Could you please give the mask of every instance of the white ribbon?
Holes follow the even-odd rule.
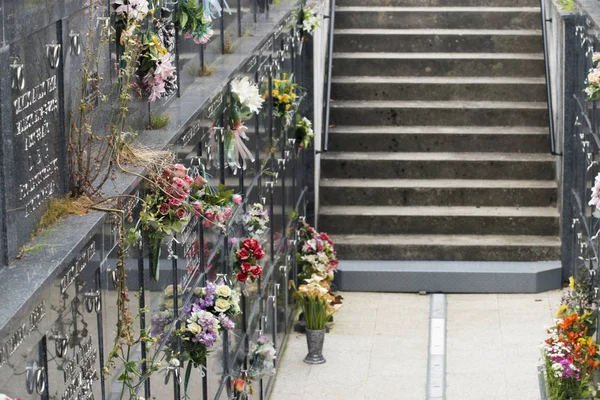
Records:
[[[220,1],[218,0],[203,0],[203,8],[205,12],[208,12],[211,17],[215,17],[213,15],[212,9],[213,9],[218,13],[219,17],[221,16],[222,8],[220,5]],[[226,1],[224,0],[223,3],[226,8],[227,13],[231,15],[231,11]]]

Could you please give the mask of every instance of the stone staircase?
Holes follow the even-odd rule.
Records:
[[[340,287],[347,290],[378,290],[372,279],[380,279],[387,290],[408,291],[477,291],[477,281],[485,291],[538,291],[560,285],[560,262],[560,254],[559,221],[554,157],[549,154],[546,99],[539,3],[535,0],[337,0],[329,152],[322,155],[321,168],[319,228],[333,235],[341,263]],[[485,280],[493,276],[497,286]],[[408,275],[417,284],[405,282]],[[359,282],[369,280],[367,287]]]

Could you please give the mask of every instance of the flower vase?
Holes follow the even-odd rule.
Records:
[[[148,245],[149,245],[149,266],[150,276],[154,281],[158,282],[159,278],[159,270],[161,250],[161,246],[162,238],[150,237]]]
[[[264,359],[260,357],[256,357],[252,362],[250,367],[248,371],[248,375],[250,378],[258,380],[268,376],[271,376],[275,374],[275,370],[273,361]]]
[[[322,364],[326,362],[326,361],[322,354],[325,335],[325,329],[315,330],[310,329],[306,328],[306,336],[308,348],[308,353],[304,360],[305,363],[310,364]]]

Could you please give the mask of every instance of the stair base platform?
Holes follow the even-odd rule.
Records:
[[[561,288],[561,261],[528,262],[444,261],[396,261],[340,260],[339,271],[336,275],[335,281],[340,291],[389,292],[465,293],[536,293]]]

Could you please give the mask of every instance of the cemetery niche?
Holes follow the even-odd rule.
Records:
[[[0,280],[2,284],[0,319],[0,394],[12,399],[267,399],[273,386],[277,360],[262,360],[254,354],[258,347],[282,351],[296,311],[287,283],[296,280],[296,227],[311,208],[308,158],[296,138],[298,115],[312,119],[312,59],[298,32],[298,12],[304,2],[249,0],[113,0],[47,0],[43,5],[14,2],[0,11],[4,26],[0,62],[7,73],[0,81],[0,186]]]

